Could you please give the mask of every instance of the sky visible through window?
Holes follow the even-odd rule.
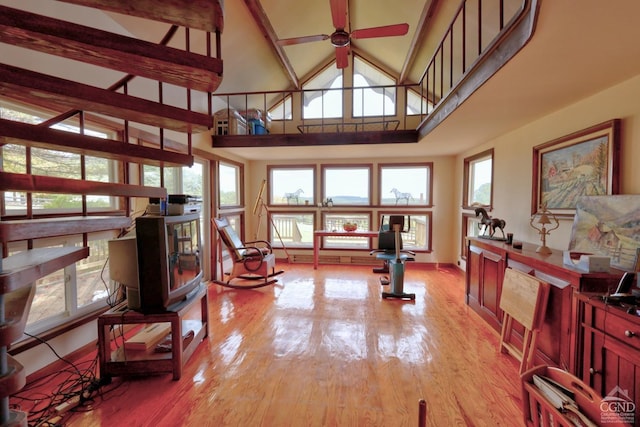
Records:
[[[473,168],[473,189],[474,193],[479,190],[482,185],[489,184],[491,183],[492,164],[492,160],[490,158],[485,160],[479,161],[474,163]]]

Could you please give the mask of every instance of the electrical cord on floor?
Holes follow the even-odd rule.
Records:
[[[74,412],[89,410],[93,409],[96,398],[108,391],[102,388],[109,383],[97,377],[98,356],[85,362],[74,363],[59,355],[50,344],[38,337],[25,333],[27,335],[46,345],[54,354],[60,360],[67,364],[69,368],[54,372],[30,383],[17,393],[12,396],[12,408],[27,412],[29,426],[51,427],[64,424],[64,420]],[[50,387],[49,384],[56,384],[56,387]],[[38,388],[47,391],[37,392]]]

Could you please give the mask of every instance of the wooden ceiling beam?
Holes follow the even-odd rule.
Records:
[[[118,13],[133,16],[144,18],[211,32],[223,31],[224,15],[220,0],[98,0],[58,0],[65,2]]]
[[[223,65],[221,59],[202,55],[88,27],[3,6],[0,6],[0,41],[6,43],[119,71],[205,92],[213,92],[218,88],[222,80]]]
[[[425,39],[429,22],[434,12],[438,2],[438,0],[427,0],[425,3],[406,57],[399,76],[399,84],[402,84],[406,82],[409,71],[415,61],[421,41]]]
[[[373,131],[294,134],[250,135],[213,135],[211,145],[215,148],[224,148],[253,147],[257,148],[274,147],[301,146],[348,145],[364,144],[366,145],[379,144],[418,143],[418,130],[400,130],[398,131]]]
[[[63,149],[67,152],[84,155],[97,156],[113,160],[132,162],[148,165],[161,166],[192,166],[194,161],[192,155],[131,144],[120,141],[78,134],[4,119],[0,119],[0,144],[14,144],[56,150]]]
[[[259,1],[260,0],[244,0],[256,24],[268,43],[273,52],[275,53],[281,65],[288,77],[294,89],[301,89],[300,82],[283,48],[277,42],[278,38],[266,14]]]
[[[212,127],[212,117],[206,114],[191,111],[87,85],[3,64],[0,64],[0,94],[27,103],[33,103],[34,99],[56,103],[67,108],[100,113],[113,117],[185,133],[197,133],[204,132]]]

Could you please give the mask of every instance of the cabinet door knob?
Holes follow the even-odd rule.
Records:
[[[635,336],[636,335],[633,331],[629,330],[625,330],[624,335],[625,333],[625,336],[630,338]]]
[[[589,371],[590,375],[594,375],[599,374],[599,371],[596,369],[592,367],[588,369],[590,370]]]

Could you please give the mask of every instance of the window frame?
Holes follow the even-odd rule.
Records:
[[[271,116],[271,121],[293,121],[293,97],[290,93],[284,96],[273,104],[266,112]],[[279,117],[279,115],[272,112],[277,109],[282,109],[282,117]],[[287,110],[289,113],[289,117],[287,117]],[[286,109],[288,104],[288,110]]]
[[[308,86],[314,83],[314,80],[319,77],[322,73],[335,70],[335,61],[334,61],[321,69],[302,84],[300,108],[300,116],[303,121],[308,120],[343,119],[345,111],[344,86],[344,71],[340,71],[340,76],[335,78],[341,78],[341,83],[339,88],[325,87],[317,87],[309,88]],[[311,102],[317,98],[322,98],[322,112],[320,116],[307,117],[305,114],[305,92],[322,92],[322,94],[316,97],[314,97],[308,102]],[[339,93],[340,101],[341,102],[339,114],[330,116],[325,115],[324,100],[326,94],[331,92],[335,92]]]
[[[463,198],[462,205],[463,209],[473,209],[476,207],[484,207],[491,211],[493,206],[494,182],[494,171],[495,169],[494,148],[489,149],[471,156],[464,158],[463,194]],[[471,178],[472,166],[475,164],[490,159],[491,161],[491,166],[490,201],[488,205],[483,205],[470,200],[472,185]]]
[[[389,207],[406,206],[388,203],[383,203],[385,192],[383,192],[383,169],[387,168],[390,169],[395,169],[424,167],[428,169],[427,174],[427,181],[425,191],[427,193],[424,198],[425,203],[420,203],[410,204],[409,198],[407,201],[409,207],[420,207],[433,208],[433,171],[434,167],[433,162],[417,162],[413,163],[378,163],[378,198],[377,202],[379,206]],[[397,204],[398,199],[396,199]]]
[[[331,207],[332,206],[361,208],[364,207],[371,207],[373,204],[372,196],[373,172],[373,164],[320,164],[321,176],[321,198],[323,205],[329,198],[334,199],[327,194],[327,176],[326,178],[327,171],[342,169],[363,169],[368,171],[367,198],[367,204],[361,204],[336,203],[336,201],[332,201]]]
[[[463,212],[461,220],[461,248],[460,255],[461,259],[466,260],[468,256],[467,249],[468,249],[467,242],[467,237],[476,237],[468,234],[469,226],[473,223],[476,230],[476,236],[479,235],[479,228],[476,226],[479,225],[479,220],[474,213],[467,212]]]
[[[314,210],[293,211],[289,210],[280,210],[276,211],[270,211],[268,214],[268,219],[267,238],[273,248],[278,249],[313,249],[314,243],[314,237],[313,233],[317,219],[317,212]],[[273,218],[278,215],[289,216],[302,216],[311,215],[311,239],[309,243],[295,244],[284,241],[281,233],[282,227],[277,228],[275,236],[273,232],[276,227],[277,220]]]
[[[84,213],[113,215],[123,213],[123,206],[121,197],[87,194],[79,196],[75,193],[37,192],[10,192],[23,201],[25,205],[7,209],[7,192],[1,190],[0,213],[4,218],[23,217],[30,214],[34,218],[42,217],[75,215]],[[65,151],[60,148],[48,147],[28,147],[24,145],[15,143],[9,143],[0,148],[0,169],[11,171],[5,167],[4,163],[6,158],[3,151],[5,147],[19,147],[25,150],[21,153],[24,169],[16,173],[39,176],[56,177],[69,180],[87,180],[88,169],[87,165],[88,159],[97,159],[107,162],[106,167],[109,183],[120,184],[123,178],[122,162],[94,155],[83,155]],[[32,170],[34,163],[34,151],[43,153],[42,157],[48,157],[46,153],[60,153],[62,157],[70,155],[74,162],[78,163],[73,176],[68,178],[56,173],[33,174]],[[114,129],[94,122],[80,120],[75,116],[55,124],[52,128],[74,134],[81,134],[85,133],[96,137],[113,138],[119,133]],[[45,121],[52,117],[52,113],[26,105],[6,103],[0,106],[0,118],[5,112],[9,117],[16,116],[15,121],[23,123],[37,124]],[[54,202],[66,196],[77,196],[78,206],[34,208],[34,200],[38,194],[50,197]],[[108,200],[108,206],[102,206],[94,207],[90,206],[92,197]]]
[[[409,246],[404,246],[404,248],[417,253],[432,253],[433,229],[433,215],[432,211],[406,211],[404,210],[400,212],[396,211],[378,211],[378,230],[382,223],[382,216],[388,217],[390,215],[398,215],[400,214],[406,217],[409,216],[425,216],[427,221],[426,228],[427,235],[426,238],[426,244],[424,248]]]
[[[267,165],[267,205],[271,207],[302,208],[312,206],[316,206],[317,202],[316,192],[317,172],[317,168],[315,164],[302,164],[298,165]],[[287,171],[298,170],[302,172],[306,171],[311,173],[311,200],[305,198],[309,195],[303,192],[302,196],[305,200],[302,204],[298,204],[292,205],[287,202],[277,203],[274,201],[275,181],[272,173],[280,171]],[[291,188],[299,187],[302,189],[299,185],[295,185]],[[291,192],[295,192],[299,189],[295,189]]]
[[[363,119],[381,117],[381,118],[396,117],[398,109],[398,94],[397,79],[379,67],[375,65],[358,55],[353,55],[352,72],[352,82],[354,82],[351,92],[351,119]],[[368,89],[373,90],[372,88],[383,88],[383,94],[376,94],[383,97],[382,102],[382,114],[366,114],[364,110],[365,108],[366,94],[364,100],[360,97],[363,102],[361,115],[355,115],[356,92]],[[365,86],[355,86],[356,64],[358,61],[370,67],[390,80],[390,84],[380,84]],[[393,87],[393,107],[391,112],[386,112],[386,102],[384,99],[386,93],[387,87]]]
[[[364,236],[352,236],[325,236],[321,238],[320,249],[339,250],[363,250],[370,251],[372,247],[372,238]],[[346,219],[351,215],[354,216],[366,216],[371,229],[373,225],[374,212],[371,210],[362,210],[364,211],[343,209],[344,205],[340,205],[340,209],[336,210],[322,210],[320,219],[321,223],[320,229],[325,230],[333,228],[326,228],[327,216],[331,215]],[[333,245],[327,243],[327,239],[349,242],[366,242],[366,245],[352,246],[347,245],[343,246]],[[340,226],[336,231],[343,231]]]
[[[217,162],[216,173],[216,178],[217,182],[216,189],[216,203],[218,210],[223,210],[243,208],[245,206],[244,183],[244,166],[241,162],[236,162],[226,159],[221,159]],[[236,204],[222,204],[222,198],[220,181],[222,181],[220,172],[221,170],[220,166],[223,164],[236,169],[235,183],[237,195]]]

